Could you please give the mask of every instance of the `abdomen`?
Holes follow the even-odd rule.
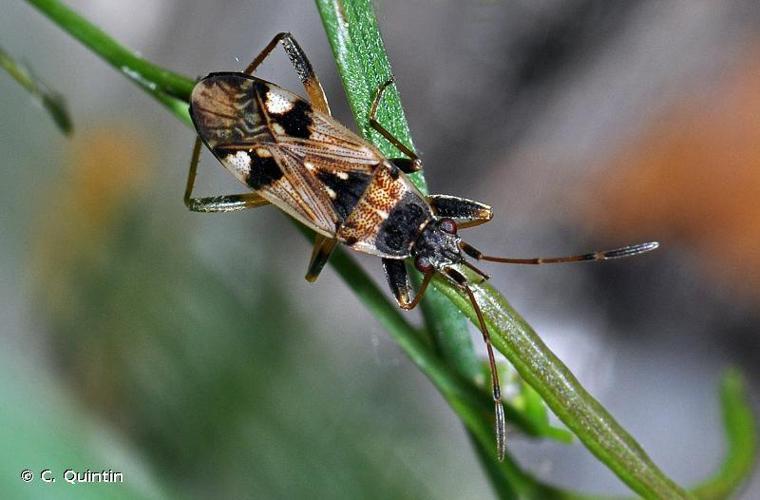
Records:
[[[406,176],[396,170],[398,174],[395,178],[388,164],[381,164],[377,169],[364,195],[354,207],[337,232],[338,239],[350,247],[361,252],[388,258],[405,258],[409,256],[411,247],[422,229],[433,217],[427,201]]]

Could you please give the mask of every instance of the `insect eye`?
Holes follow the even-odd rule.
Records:
[[[448,218],[442,219],[439,223],[439,227],[445,232],[451,234],[457,234],[457,226],[454,220]]]
[[[433,266],[427,257],[421,256],[417,256],[415,259],[415,267],[421,272],[426,274],[433,271]]]

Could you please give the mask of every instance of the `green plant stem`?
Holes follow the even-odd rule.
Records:
[[[8,74],[37,100],[49,114],[59,129],[66,135],[70,135],[73,128],[64,100],[60,95],[49,88],[42,82],[34,77],[29,70],[17,62],[6,52],[0,47],[0,67],[6,70]]]
[[[635,491],[646,498],[680,498],[689,496],[659,471],[639,446],[585,390],[531,329],[498,293],[487,285],[474,287],[492,331],[495,346],[513,363],[522,377],[531,384],[553,410],[581,439],[591,451]],[[492,439],[488,416],[482,408],[482,395],[465,382],[422,341],[414,330],[350,257],[340,250],[331,262],[344,279],[389,331],[416,364],[436,385],[482,447],[478,450],[494,459],[493,447],[485,444]],[[380,86],[390,72],[371,8],[367,0],[348,2],[317,0],[344,82],[356,82],[361,95],[356,95],[351,87],[346,88],[353,110],[365,117],[373,87]],[[138,57],[56,0],[27,0],[89,48],[101,56],[187,123],[187,100],[193,85],[192,80],[165,70]],[[715,498],[736,488],[751,468],[756,437],[752,431],[752,416],[744,401],[744,395],[732,382],[724,390],[724,407],[730,446],[727,461],[717,475],[697,490],[700,497]],[[394,91],[385,101],[378,117],[402,141],[411,143],[397,96]],[[439,279],[433,284],[473,321],[474,313],[470,305],[460,293]],[[511,464],[507,463],[500,469],[511,486],[520,484],[519,474],[508,470]],[[345,71],[364,71],[369,68],[371,77],[344,75]],[[380,143],[386,152],[390,145]]]
[[[559,359],[553,354],[532,329],[491,286],[485,283],[472,287],[491,331],[494,346],[504,354],[525,381],[534,387],[554,413],[572,430],[594,455],[607,465],[636,492],[648,498],[688,498],[688,494],[680,488],[661,472],[638,444],[583,387]],[[467,297],[451,287],[442,285],[441,290],[473,321],[478,321]]]
[[[466,317],[455,308],[451,307],[446,297],[439,293],[429,295],[422,303],[423,316],[438,349],[438,355],[454,370],[465,379],[477,381],[481,386],[485,385],[483,365],[473,350]],[[517,498],[554,499],[585,498],[541,483],[523,471],[515,462],[508,452],[503,462],[494,459],[494,441],[490,418],[491,404],[489,393],[487,402],[488,418],[481,418],[477,428],[467,426],[467,432],[479,459],[497,495],[503,499]],[[540,435],[538,428],[531,431],[535,423],[516,412],[509,403],[504,406],[509,420],[531,435]],[[418,275],[417,286],[420,280]]]
[[[481,360],[474,351],[472,340],[468,327],[468,320],[460,311],[453,307],[445,296],[438,291],[425,296],[420,305],[425,322],[440,356],[450,364],[460,375],[482,387],[487,387],[488,381],[484,377],[484,372]],[[410,269],[415,283],[419,288],[421,281],[420,273]]]
[[[755,461],[757,449],[757,433],[755,421],[746,391],[744,379],[736,369],[730,369],[723,375],[721,383],[721,406],[725,432],[728,444],[724,459],[719,469],[714,476],[698,486],[694,490],[695,495],[701,499],[718,500],[726,498],[751,474]]]
[[[330,261],[338,273],[357,295],[367,308],[373,313],[410,358],[428,377],[435,385],[469,430],[480,454],[487,457],[494,469],[497,491],[504,498],[533,498],[538,499],[561,498],[585,498],[540,483],[520,469],[509,456],[504,462],[496,462],[493,450],[493,435],[488,414],[491,408],[491,402],[476,389],[462,379],[420,339],[414,330],[402,317],[399,311],[373,283],[364,270],[343,249],[337,249]],[[308,235],[308,231],[304,229],[302,232]],[[518,496],[512,495],[517,490]]]
[[[184,109],[185,120],[189,121],[187,114],[187,100],[195,82],[151,63],[122,46],[99,28],[86,21],[79,15],[57,0],[27,0],[55,23],[104,59],[115,68],[144,90],[152,95],[181,118]]]
[[[372,101],[380,86],[393,77],[390,65],[379,31],[373,9],[368,0],[348,1],[317,0],[316,4],[321,16],[338,68],[356,124],[363,136],[371,141],[389,158],[404,156],[369,125],[369,112]],[[376,116],[378,121],[393,135],[413,150],[414,146],[396,86],[393,85],[386,90]],[[422,173],[416,173],[409,176],[424,193],[428,192]]]

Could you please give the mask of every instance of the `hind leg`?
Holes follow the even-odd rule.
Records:
[[[314,109],[327,115],[331,115],[329,105],[323,89],[307,57],[297,42],[289,32],[283,32],[276,35],[270,42],[245,69],[244,73],[251,75],[255,70],[268,56],[278,43],[281,43],[297,74],[305,89],[311,104]]]

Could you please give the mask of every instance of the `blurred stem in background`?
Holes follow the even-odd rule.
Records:
[[[429,332],[434,334],[435,348],[423,340],[346,252],[337,252],[331,263],[415,363],[434,383],[461,419],[474,439],[495,488],[501,497],[540,498],[574,496],[538,483],[518,469],[509,457],[502,465],[485,461],[496,460],[486,394],[475,385],[483,380],[482,374],[474,377],[472,346],[463,340],[464,324],[456,309],[462,310],[472,322],[476,316],[465,297],[442,280],[437,280],[424,310]],[[686,498],[691,496],[662,473],[636,442],[582,386],[498,292],[486,284],[474,287],[496,346],[553,411],[595,455],[637,493],[647,498]],[[390,146],[371,133],[367,126],[367,112],[373,92],[392,75],[369,0],[343,1],[318,0],[317,5],[322,16],[355,118],[362,133],[390,156]],[[164,105],[185,123],[189,123],[186,102],[193,85],[192,80],[170,72],[138,57],[56,0],[28,0],[61,27],[101,56]],[[750,470],[754,457],[754,429],[740,377],[730,374],[724,387],[724,413],[731,449],[719,474],[694,492],[701,498],[721,498],[735,490]],[[377,118],[404,143],[412,144],[397,92],[389,91]],[[544,418],[508,407],[512,422],[530,435],[558,437],[557,432],[550,432]],[[415,176],[415,181],[424,189],[422,174]]]
[[[63,98],[60,94],[52,90],[43,82],[35,77],[28,68],[14,60],[11,56],[0,47],[0,67],[4,69],[26,90],[37,99],[40,104],[49,114],[60,131],[66,135],[70,135],[72,130],[72,123]]]

